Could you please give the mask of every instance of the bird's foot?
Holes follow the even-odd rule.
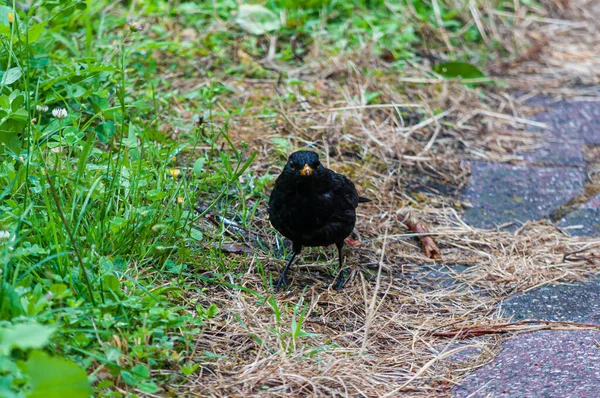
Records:
[[[338,292],[346,286],[349,282],[353,281],[357,274],[357,273],[361,271],[360,267],[356,266],[351,266],[353,267],[346,268],[340,271],[340,272],[332,284],[332,287]]]
[[[288,286],[288,282],[285,274],[280,275],[280,276],[276,282],[275,287],[275,292],[278,292],[283,284],[283,286]]]

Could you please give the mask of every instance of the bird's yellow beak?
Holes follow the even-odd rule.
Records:
[[[313,169],[307,164],[306,163],[300,171],[300,175],[303,176],[309,176],[313,174]]]

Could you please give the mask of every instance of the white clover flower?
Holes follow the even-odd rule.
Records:
[[[48,106],[44,105],[37,105],[36,108],[36,110],[40,112],[45,112],[49,110]]]
[[[10,235],[9,231],[6,231],[0,230],[0,240],[8,240],[10,237]]]
[[[67,110],[64,108],[55,108],[54,110],[53,108],[52,114],[55,118],[60,119],[61,119],[65,118],[68,114]]]

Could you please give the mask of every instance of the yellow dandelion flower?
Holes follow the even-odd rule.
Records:
[[[8,13],[8,21],[11,25],[13,23],[14,19],[14,14],[12,13]]]
[[[173,178],[177,178],[181,173],[181,170],[176,168],[173,168],[169,169],[169,172]]]

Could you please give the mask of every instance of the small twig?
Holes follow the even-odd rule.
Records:
[[[600,258],[600,253],[596,253],[592,252],[588,254],[584,255],[577,255],[583,253],[590,249],[590,247],[585,247],[585,248],[567,253],[566,252],[563,256],[563,262],[574,261],[588,261],[593,259]]]
[[[424,252],[427,257],[433,259],[437,259],[441,258],[440,251],[433,239],[429,234],[427,230],[422,224],[421,222],[414,223],[413,221],[409,220],[405,220],[404,223],[413,233],[419,234],[418,237],[423,247]]]
[[[459,339],[464,339],[479,336],[493,334],[501,334],[513,332],[527,332],[535,330],[600,330],[600,325],[594,324],[571,322],[562,322],[535,320],[525,320],[518,322],[484,326],[464,329],[458,329],[447,331],[432,333],[432,336],[441,337],[449,337]]]

